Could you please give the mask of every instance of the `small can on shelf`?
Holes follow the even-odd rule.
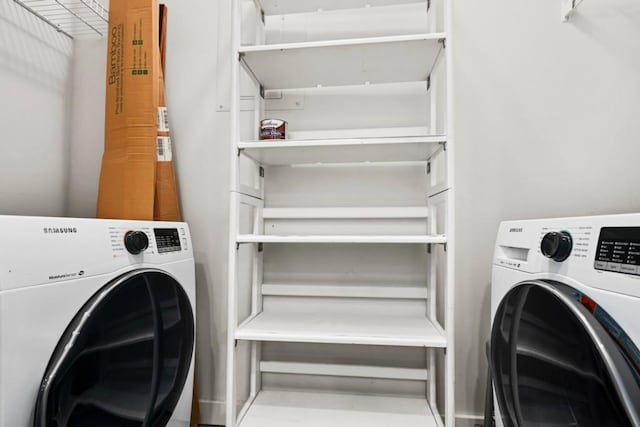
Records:
[[[265,119],[261,121],[260,128],[260,132],[259,136],[260,140],[282,140],[286,139],[288,131],[288,124],[285,120],[277,119]]]

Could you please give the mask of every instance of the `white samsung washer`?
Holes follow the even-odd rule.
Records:
[[[128,427],[139,426],[162,427],[185,427],[189,425],[192,392],[195,315],[195,278],[193,254],[188,226],[183,223],[169,223],[60,218],[0,217],[0,427]]]
[[[599,427],[640,426],[640,279],[640,214],[508,222],[501,224],[496,244],[492,282],[492,320],[490,363],[496,402],[496,422],[498,426],[516,427],[535,426],[588,426]]]

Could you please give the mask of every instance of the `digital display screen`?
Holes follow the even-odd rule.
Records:
[[[640,275],[640,227],[606,227],[601,229],[599,238],[594,267],[599,270],[610,271],[636,275]]]
[[[159,253],[163,253],[181,251],[181,246],[179,234],[177,229],[159,229],[154,229],[154,234],[156,239],[157,249]]]

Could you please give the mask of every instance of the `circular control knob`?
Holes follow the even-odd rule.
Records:
[[[135,255],[139,254],[148,248],[149,242],[147,235],[141,231],[128,231],[125,235],[124,239],[124,243],[127,250],[131,254]]]
[[[541,251],[544,256],[558,262],[561,262],[567,259],[571,253],[573,244],[571,235],[565,231],[559,232],[548,232],[543,238],[541,244]]]

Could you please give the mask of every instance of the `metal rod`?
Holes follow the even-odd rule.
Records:
[[[45,5],[40,3],[36,6],[32,6],[30,0],[14,0],[15,3],[53,28],[58,32],[74,40],[74,35],[95,33],[101,36],[105,35],[100,24],[108,24],[108,10],[96,0],[61,0],[54,0]],[[67,27],[69,27],[79,23],[83,24],[84,29],[73,30]]]
[[[71,39],[73,39],[73,36],[55,24],[46,17],[42,15],[32,8],[28,6],[20,0],[14,0],[14,2],[49,25],[57,31],[65,35]]]
[[[56,0],[56,4],[57,3],[62,7],[68,11],[86,25],[92,29],[101,36],[103,36],[103,34],[96,28],[90,24],[88,22],[75,12],[67,7],[67,6],[60,2],[60,0]],[[91,8],[83,2],[91,11]]]

